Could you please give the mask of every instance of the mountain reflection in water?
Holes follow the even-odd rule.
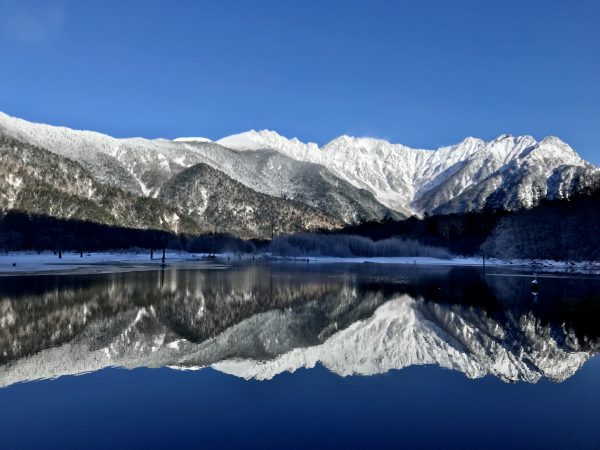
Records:
[[[531,295],[529,277],[482,275],[478,269],[363,265],[329,265],[305,267],[297,264],[235,266],[224,270],[197,270],[183,267],[157,271],[88,275],[59,275],[10,277],[0,278],[0,387],[18,382],[88,372],[111,366],[130,368],[167,366],[180,369],[211,368],[245,378],[269,379],[280,373],[321,364],[338,375],[373,375],[413,365],[433,364],[461,372],[472,378],[493,375],[503,380],[535,382],[544,377],[559,383],[571,376],[600,349],[600,281],[592,279],[542,278],[537,302]]]

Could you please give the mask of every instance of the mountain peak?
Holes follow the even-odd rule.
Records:
[[[265,147],[261,144],[262,138],[261,134],[253,129],[248,131],[231,135],[220,139],[216,141],[219,145],[237,150],[257,150]]]
[[[540,144],[549,145],[553,145],[561,147],[568,147],[570,150],[571,148],[569,145],[559,138],[556,136],[551,135],[544,137],[540,143]]]
[[[332,140],[322,147],[323,150],[327,150],[339,148],[347,148],[372,150],[378,147],[386,146],[408,148],[400,144],[393,144],[384,139],[372,137],[355,137],[344,134]]]
[[[481,144],[485,142],[481,139],[476,137],[470,136],[468,136],[461,141],[461,144]]]
[[[563,160],[565,164],[579,165],[584,163],[584,162],[576,151],[569,145],[556,136],[545,136],[538,144],[536,149],[538,154],[542,154],[546,157],[552,157]]]
[[[251,150],[272,149],[280,151],[289,156],[296,157],[299,152],[303,153],[314,150],[318,150],[318,145],[314,143],[305,143],[296,138],[287,138],[274,131],[265,129],[258,131],[253,129],[245,132],[225,137],[216,142],[222,146],[236,150]]]

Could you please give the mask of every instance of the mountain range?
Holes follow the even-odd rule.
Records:
[[[0,171],[0,210],[14,210],[142,228],[153,228],[177,232],[228,232],[244,238],[266,238],[276,234],[325,228],[331,229],[368,220],[399,219],[414,215],[462,212],[491,208],[515,209],[532,207],[542,199],[568,197],[600,176],[600,170],[584,160],[567,144],[555,137],[547,137],[539,141],[530,136],[503,135],[489,142],[470,137],[455,145],[432,150],[416,149],[378,139],[341,136],[323,146],[286,138],[273,131],[251,131],[227,137],[214,142],[204,138],[154,139],[131,138],[119,139],[99,133],[33,123],[0,113],[0,156],[4,164]]]

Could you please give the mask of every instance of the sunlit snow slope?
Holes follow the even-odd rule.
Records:
[[[533,206],[542,197],[558,198],[567,196],[590,176],[597,176],[598,169],[581,159],[571,147],[556,137],[547,137],[538,142],[531,136],[503,135],[489,142],[470,137],[457,144],[433,150],[416,149],[379,139],[342,136],[333,140],[321,148],[315,143],[304,143],[296,139],[288,139],[268,130],[252,131],[227,137],[217,141],[223,146],[243,150],[274,149],[297,160],[313,162],[327,167],[331,172],[355,186],[369,191],[383,204],[397,211],[407,214],[430,212],[456,212],[479,209],[486,206],[505,207],[511,209]]]
[[[341,136],[322,146],[284,137],[273,131],[251,131],[226,137],[215,142],[199,137],[178,138],[174,140],[133,138],[118,139],[99,133],[32,123],[0,113],[0,136],[33,145],[78,162],[100,182],[145,197],[154,197],[188,213],[189,199],[176,184],[184,178],[178,176],[187,170],[186,184],[191,187],[189,174],[210,173],[205,170],[187,171],[193,167],[203,163],[257,193],[308,206],[312,224],[319,221],[318,216],[326,215],[330,224],[356,223],[366,220],[380,220],[386,217],[401,218],[415,214],[461,212],[481,209],[486,207],[515,209],[534,206],[540,199],[568,197],[600,175],[599,169],[581,159],[571,147],[556,137],[547,137],[539,141],[530,136],[503,135],[489,142],[470,137],[455,145],[432,150],[415,149],[379,139]],[[220,175],[210,172],[215,177],[195,180],[194,188],[210,197]],[[165,195],[167,185],[171,193],[178,189],[178,196]],[[198,217],[200,222],[209,223],[213,219]],[[247,224],[236,224],[235,228],[247,228]],[[266,215],[259,209],[255,211],[259,217]],[[186,205],[178,204],[179,199],[186,199]]]

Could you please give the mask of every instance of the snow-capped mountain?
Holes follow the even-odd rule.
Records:
[[[220,204],[211,205],[214,211],[227,211],[231,220],[221,221],[221,231],[236,233],[240,230],[257,232],[244,237],[267,238],[265,223],[245,223],[251,217],[273,217],[268,205],[285,204],[285,209],[308,215],[305,220],[294,221],[294,226],[279,226],[282,232],[298,231],[298,224],[321,224],[328,228],[370,220],[407,217],[412,214],[462,212],[489,207],[514,209],[533,206],[542,198],[565,198],[600,175],[599,169],[581,159],[571,147],[553,136],[537,141],[530,136],[516,137],[505,135],[489,142],[469,137],[458,144],[434,150],[415,149],[378,139],[341,136],[321,148],[316,144],[286,138],[272,131],[251,131],[227,137],[214,142],[202,137],[189,137],[172,140],[132,138],[118,139],[99,133],[32,123],[0,113],[0,137],[45,150],[78,163],[98,182],[143,198],[153,198],[184,215],[193,211],[199,228],[212,231],[215,217],[203,216],[198,211],[212,211],[199,198],[192,201],[193,192]],[[246,189],[236,189],[237,194],[227,200],[217,191],[216,178],[230,180],[265,197],[266,201],[243,203],[251,197]],[[186,194],[177,182],[183,182],[191,191]],[[234,203],[240,212],[232,214]]]
[[[338,176],[356,187],[368,190],[383,204],[407,215],[428,212],[461,212],[490,206],[514,209],[533,206],[541,197],[566,197],[583,182],[582,177],[597,175],[598,169],[580,158],[570,146],[555,137],[548,137],[538,142],[532,137],[503,135],[489,142],[470,137],[455,145],[432,150],[415,149],[379,139],[342,136],[333,140],[321,148],[315,143],[304,143],[295,138],[288,139],[268,130],[252,131],[227,137],[218,141],[221,145],[240,150],[274,149],[297,160],[308,161],[322,165]]]
[[[177,208],[168,206],[155,199],[135,195],[130,192],[98,182],[92,174],[76,162],[42,149],[0,135],[0,211],[17,211],[54,218],[83,220],[99,224],[129,228],[163,230],[173,232],[197,233],[201,229],[197,222]]]
[[[231,150],[202,138],[187,138],[174,140],[158,139],[150,140],[138,138],[118,139],[98,133],[32,123],[0,113],[0,135],[44,149],[78,162],[101,182],[146,197],[161,197],[161,187],[184,170],[198,164],[206,164],[259,193],[305,204],[319,213],[334,217],[338,223],[353,223],[363,220],[380,219],[387,216],[400,217],[395,212],[377,202],[371,193],[357,188],[337,177],[321,165],[298,161],[272,150],[250,153]],[[267,237],[265,234],[253,237]]]

